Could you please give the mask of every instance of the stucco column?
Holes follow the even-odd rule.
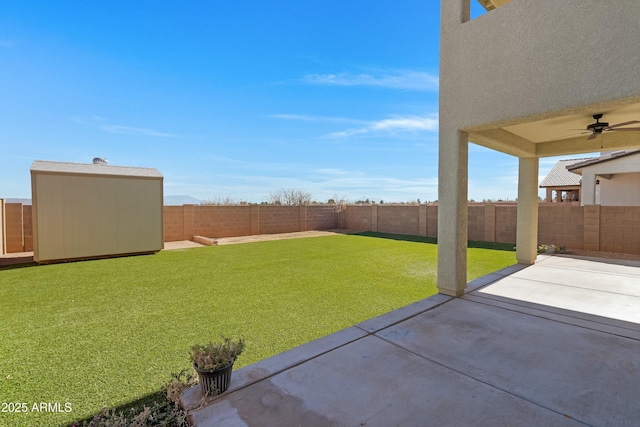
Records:
[[[582,177],[582,184],[581,205],[583,206],[596,204],[596,177],[594,173],[585,173],[583,170]]]
[[[470,2],[473,0],[449,0],[441,2],[441,23],[450,23],[454,25],[466,22],[470,20]]]
[[[468,169],[468,133],[455,130],[446,129],[441,125],[439,138],[438,225],[438,268],[437,285],[439,293],[452,296],[463,296],[467,283],[467,225],[468,221],[467,204]]]
[[[538,209],[538,158],[519,158],[519,165],[518,193],[517,216],[516,255],[518,263],[529,264],[534,264],[537,256]]]

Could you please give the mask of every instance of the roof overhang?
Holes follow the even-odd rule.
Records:
[[[570,165],[566,166],[567,170],[576,174],[582,174],[582,170],[587,167],[608,162],[614,160],[630,156],[640,155],[640,150],[632,150],[630,151],[612,152],[593,159],[587,159],[587,160]]]
[[[632,132],[606,131],[594,138],[588,139],[591,133],[587,131],[587,126],[595,121],[592,115],[602,113],[603,120],[611,124],[640,121],[640,96],[632,99],[619,101],[615,104],[604,104],[562,111],[549,112],[539,116],[509,120],[497,123],[463,129],[469,133],[469,140],[474,143],[512,155],[520,157],[545,157],[594,152],[636,149],[640,147],[640,131]],[[638,128],[637,123],[622,128]]]
[[[495,9],[498,7],[502,6],[505,4],[510,2],[512,0],[478,0],[479,3],[488,11]]]

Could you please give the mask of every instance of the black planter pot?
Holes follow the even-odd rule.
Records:
[[[223,393],[228,389],[230,383],[232,372],[233,364],[223,368],[213,371],[201,370],[194,362],[194,368],[198,374],[201,391],[205,395],[215,395]]]

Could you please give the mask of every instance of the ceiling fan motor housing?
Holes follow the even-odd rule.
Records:
[[[603,122],[599,122],[599,120],[604,115],[600,114],[596,114],[592,116],[596,121],[596,123],[593,123],[587,126],[587,129],[597,134],[599,134],[603,132],[603,130],[609,126],[609,123]]]

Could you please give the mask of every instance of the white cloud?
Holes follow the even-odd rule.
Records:
[[[346,86],[369,86],[396,89],[428,91],[438,91],[439,81],[439,77],[428,73],[408,70],[398,70],[394,71],[381,72],[376,75],[363,73],[359,74],[354,74],[346,72],[335,74],[311,74],[304,76],[301,80],[308,84],[323,85]]]
[[[367,134],[395,133],[400,132],[417,132],[424,131],[437,132],[439,123],[437,113],[426,117],[417,116],[399,117],[399,116],[372,122],[368,122],[365,126],[332,133],[326,136],[330,138],[347,138],[353,136]]]
[[[362,120],[339,117],[323,116],[297,115],[299,114],[272,114],[267,117],[286,120],[304,121],[311,122],[321,122],[340,123],[363,124],[368,122]]]
[[[353,173],[353,172],[342,169],[334,168],[319,168],[314,170],[316,173],[321,175],[328,176],[340,176],[340,177],[349,175]]]
[[[132,127],[116,125],[103,125],[99,127],[105,131],[113,133],[121,134],[140,135],[160,137],[167,138],[172,138],[177,135],[160,132],[153,130],[149,129]]]
[[[119,134],[140,135],[167,138],[173,138],[179,136],[177,135],[158,131],[151,129],[109,124],[107,119],[103,117],[95,115],[89,117],[85,116],[77,116],[75,115],[70,117],[71,122],[82,125],[89,126],[94,126],[106,132]]]

